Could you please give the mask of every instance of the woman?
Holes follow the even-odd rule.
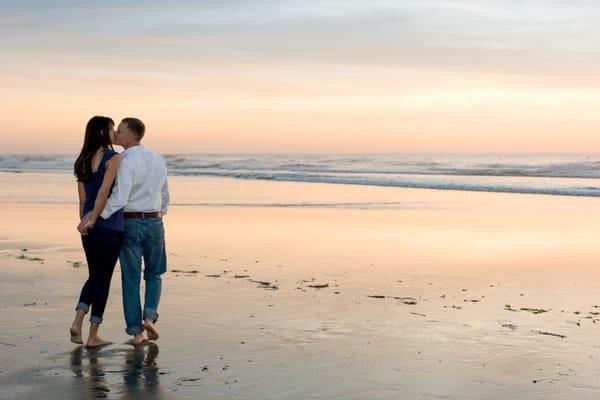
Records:
[[[81,236],[88,266],[89,276],[83,287],[76,309],[75,319],[70,329],[71,341],[78,344],[83,344],[82,333],[83,319],[91,307],[90,328],[87,344],[89,348],[111,344],[98,336],[98,331],[108,298],[110,283],[121,246],[124,228],[123,210],[120,210],[107,219],[98,218],[96,224],[85,234]],[[99,216],[113,187],[121,156],[112,149],[115,137],[113,120],[107,117],[95,116],[87,123],[83,147],[74,165],[74,171],[78,184],[80,219],[90,212],[95,216]]]

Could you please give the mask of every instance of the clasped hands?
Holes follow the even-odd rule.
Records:
[[[89,232],[89,230],[93,228],[97,220],[97,217],[94,217],[92,211],[91,211],[84,215],[79,224],[77,227],[77,229],[81,234],[83,236],[87,235]]]

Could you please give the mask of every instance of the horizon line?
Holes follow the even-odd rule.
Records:
[[[416,151],[418,152],[190,152],[174,152],[162,153],[152,149],[157,153],[165,155],[194,156],[248,155],[600,155],[600,151],[596,152],[530,152],[526,151],[522,152],[493,152],[489,151],[475,152],[462,152],[452,151],[444,152],[440,151],[424,152]],[[0,152],[0,156],[21,156],[30,155],[65,156],[78,154],[78,152],[61,153],[57,152],[12,152],[8,153]]]

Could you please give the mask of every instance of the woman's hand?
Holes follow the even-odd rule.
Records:
[[[93,212],[91,211],[84,215],[84,216],[78,226],[77,229],[81,234],[82,235],[87,235],[89,230],[93,228],[97,220],[97,217],[95,217]]]

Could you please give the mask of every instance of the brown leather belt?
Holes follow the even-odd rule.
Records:
[[[143,218],[141,219],[150,218],[161,218],[162,216],[161,212],[159,211],[155,211],[151,212],[124,212],[124,218]]]

